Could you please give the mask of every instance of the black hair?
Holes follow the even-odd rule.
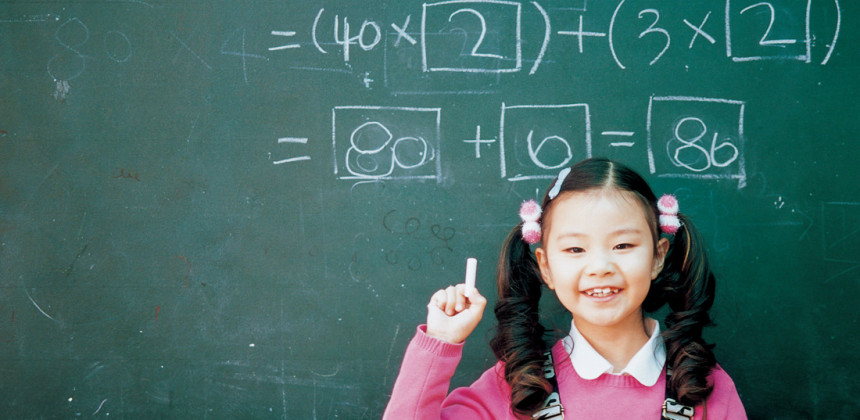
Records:
[[[654,312],[668,303],[670,310],[664,321],[666,328],[661,335],[667,348],[667,368],[673,372],[666,387],[670,395],[684,405],[697,406],[705,401],[713,389],[707,379],[716,362],[711,345],[706,344],[702,336],[702,329],[712,323],[708,313],[714,301],[715,280],[709,266],[705,244],[701,235],[685,215],[679,214],[681,226],[674,236],[661,272],[653,282],[642,305],[644,312]],[[540,322],[539,305],[543,284],[538,265],[529,246],[522,238],[520,222],[510,233],[503,244],[497,271],[498,300],[494,309],[498,324],[490,344],[497,358],[505,363],[505,379],[511,387],[511,407],[514,412],[528,415],[540,408],[551,392],[551,386],[544,376],[542,367],[548,347],[544,337],[547,331]],[[575,165],[564,179],[552,183],[561,182],[559,195],[566,192],[611,189],[632,192],[645,211],[656,249],[660,236],[656,196],[643,178],[627,166],[607,159],[598,158],[583,161]],[[548,220],[553,201],[546,193],[542,205],[542,220]],[[541,228],[546,232],[545,222]]]

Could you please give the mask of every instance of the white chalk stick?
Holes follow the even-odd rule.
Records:
[[[470,296],[475,287],[476,279],[477,259],[473,258],[468,258],[466,264],[465,287],[465,294],[467,297]]]

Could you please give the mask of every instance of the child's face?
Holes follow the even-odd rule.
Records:
[[[541,248],[536,249],[536,255],[544,281],[557,295],[562,304],[572,313],[578,329],[582,332],[595,328],[611,328],[620,331],[643,323],[641,306],[650,288],[651,281],[660,273],[669,242],[665,239],[658,241],[655,253],[654,239],[642,205],[632,193],[610,189],[565,193],[555,198],[548,218],[544,218],[544,236]]]

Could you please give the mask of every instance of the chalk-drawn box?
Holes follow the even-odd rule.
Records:
[[[804,1],[790,0],[772,0],[768,2],[753,0],[728,0],[726,4],[726,43],[727,55],[737,62],[763,60],[796,60],[810,62],[812,40],[809,22],[811,0]]]
[[[742,188],[746,182],[743,126],[745,102],[725,99],[671,96],[667,97],[650,97],[647,120],[647,137],[650,172],[661,177],[711,179],[735,179]]]
[[[534,179],[549,179],[557,176],[560,169],[591,156],[591,125],[588,104],[536,105],[526,105],[510,106],[503,104],[500,121],[500,134],[501,176],[511,181]]]
[[[426,72],[479,72],[498,73],[517,72],[522,68],[521,3],[497,0],[470,1],[466,0],[454,0],[424,4],[421,25],[421,42],[423,69]]]
[[[852,263],[860,263],[860,202],[828,202],[822,204],[823,251],[825,260]]]
[[[441,169],[439,144],[440,136],[441,108],[380,107],[372,106],[341,106],[332,109],[332,134],[334,165],[334,173],[340,179],[365,180],[392,179],[440,179]]]

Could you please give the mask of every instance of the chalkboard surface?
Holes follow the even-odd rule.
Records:
[[[478,257],[478,286],[495,302],[492,284],[497,253],[522,200],[538,196],[561,167],[593,155],[619,159],[646,175],[657,192],[673,192],[707,237],[719,279],[714,328],[707,330],[721,364],[734,378],[751,418],[860,418],[857,303],[860,280],[860,192],[858,177],[860,4],[845,0],[688,0],[384,1],[0,1],[0,413],[11,418],[186,418],[373,419],[381,416],[407,344],[434,290],[462,280],[466,257]],[[494,321],[490,310],[467,346],[453,385],[467,385],[495,361],[486,343]],[[549,305],[546,316],[564,326],[564,314]]]

